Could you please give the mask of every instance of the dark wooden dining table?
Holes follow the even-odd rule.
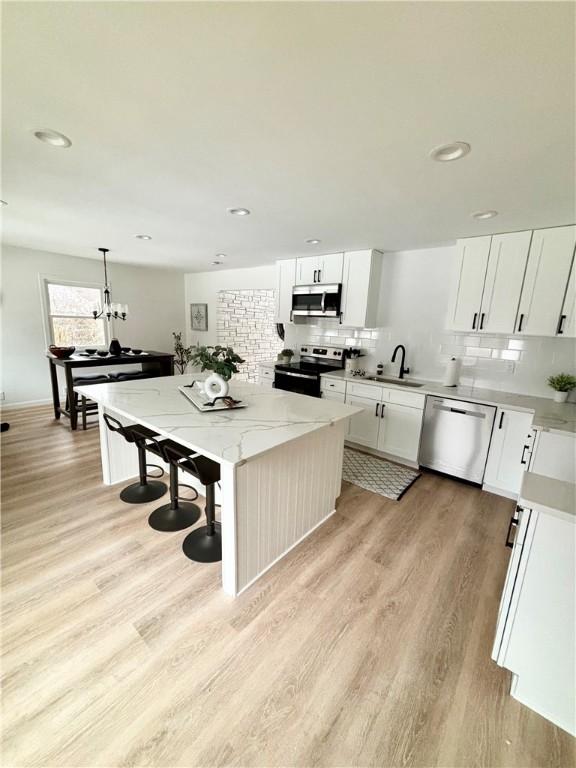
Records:
[[[62,414],[69,418],[71,429],[76,431],[78,422],[78,411],[73,394],[74,385],[73,376],[74,369],[117,366],[140,364],[142,372],[151,376],[170,376],[174,374],[174,354],[152,351],[145,351],[140,356],[125,352],[120,355],[94,356],[88,356],[81,353],[75,354],[68,358],[60,359],[48,352],[46,356],[49,362],[54,412],[55,419],[59,419]],[[63,368],[68,396],[68,409],[61,406],[58,382],[57,367]]]

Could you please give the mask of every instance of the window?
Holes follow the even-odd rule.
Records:
[[[70,283],[58,283],[46,280],[45,284],[46,290],[50,343],[60,346],[90,347],[107,346],[108,342],[106,322],[105,318],[94,319],[92,312],[95,307],[102,304],[102,291],[100,287]]]

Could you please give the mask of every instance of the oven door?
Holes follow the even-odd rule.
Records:
[[[320,397],[320,377],[316,374],[310,374],[293,371],[286,371],[275,369],[275,380],[274,384],[275,388],[284,390],[299,394],[309,395],[315,397]]]

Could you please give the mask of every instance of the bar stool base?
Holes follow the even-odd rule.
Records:
[[[121,500],[128,503],[139,504],[154,501],[160,498],[166,493],[168,489],[165,483],[157,481],[149,481],[145,484],[135,483],[123,489],[120,495]]]
[[[222,549],[221,528],[220,523],[215,523],[215,533],[211,536],[208,535],[208,526],[203,526],[198,528],[193,531],[184,539],[182,547],[184,553],[188,558],[197,562],[217,562],[222,560]]]
[[[165,505],[154,510],[148,518],[148,522],[151,528],[158,531],[167,532],[178,531],[183,530],[195,524],[199,519],[201,515],[201,510],[197,505],[186,502],[179,502],[177,508],[173,509],[170,504]]]

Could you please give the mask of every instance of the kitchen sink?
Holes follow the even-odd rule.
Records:
[[[383,383],[388,383],[400,386],[415,388],[419,388],[423,386],[423,384],[418,383],[402,379],[388,377],[378,376],[367,376],[366,380],[378,382]]]

